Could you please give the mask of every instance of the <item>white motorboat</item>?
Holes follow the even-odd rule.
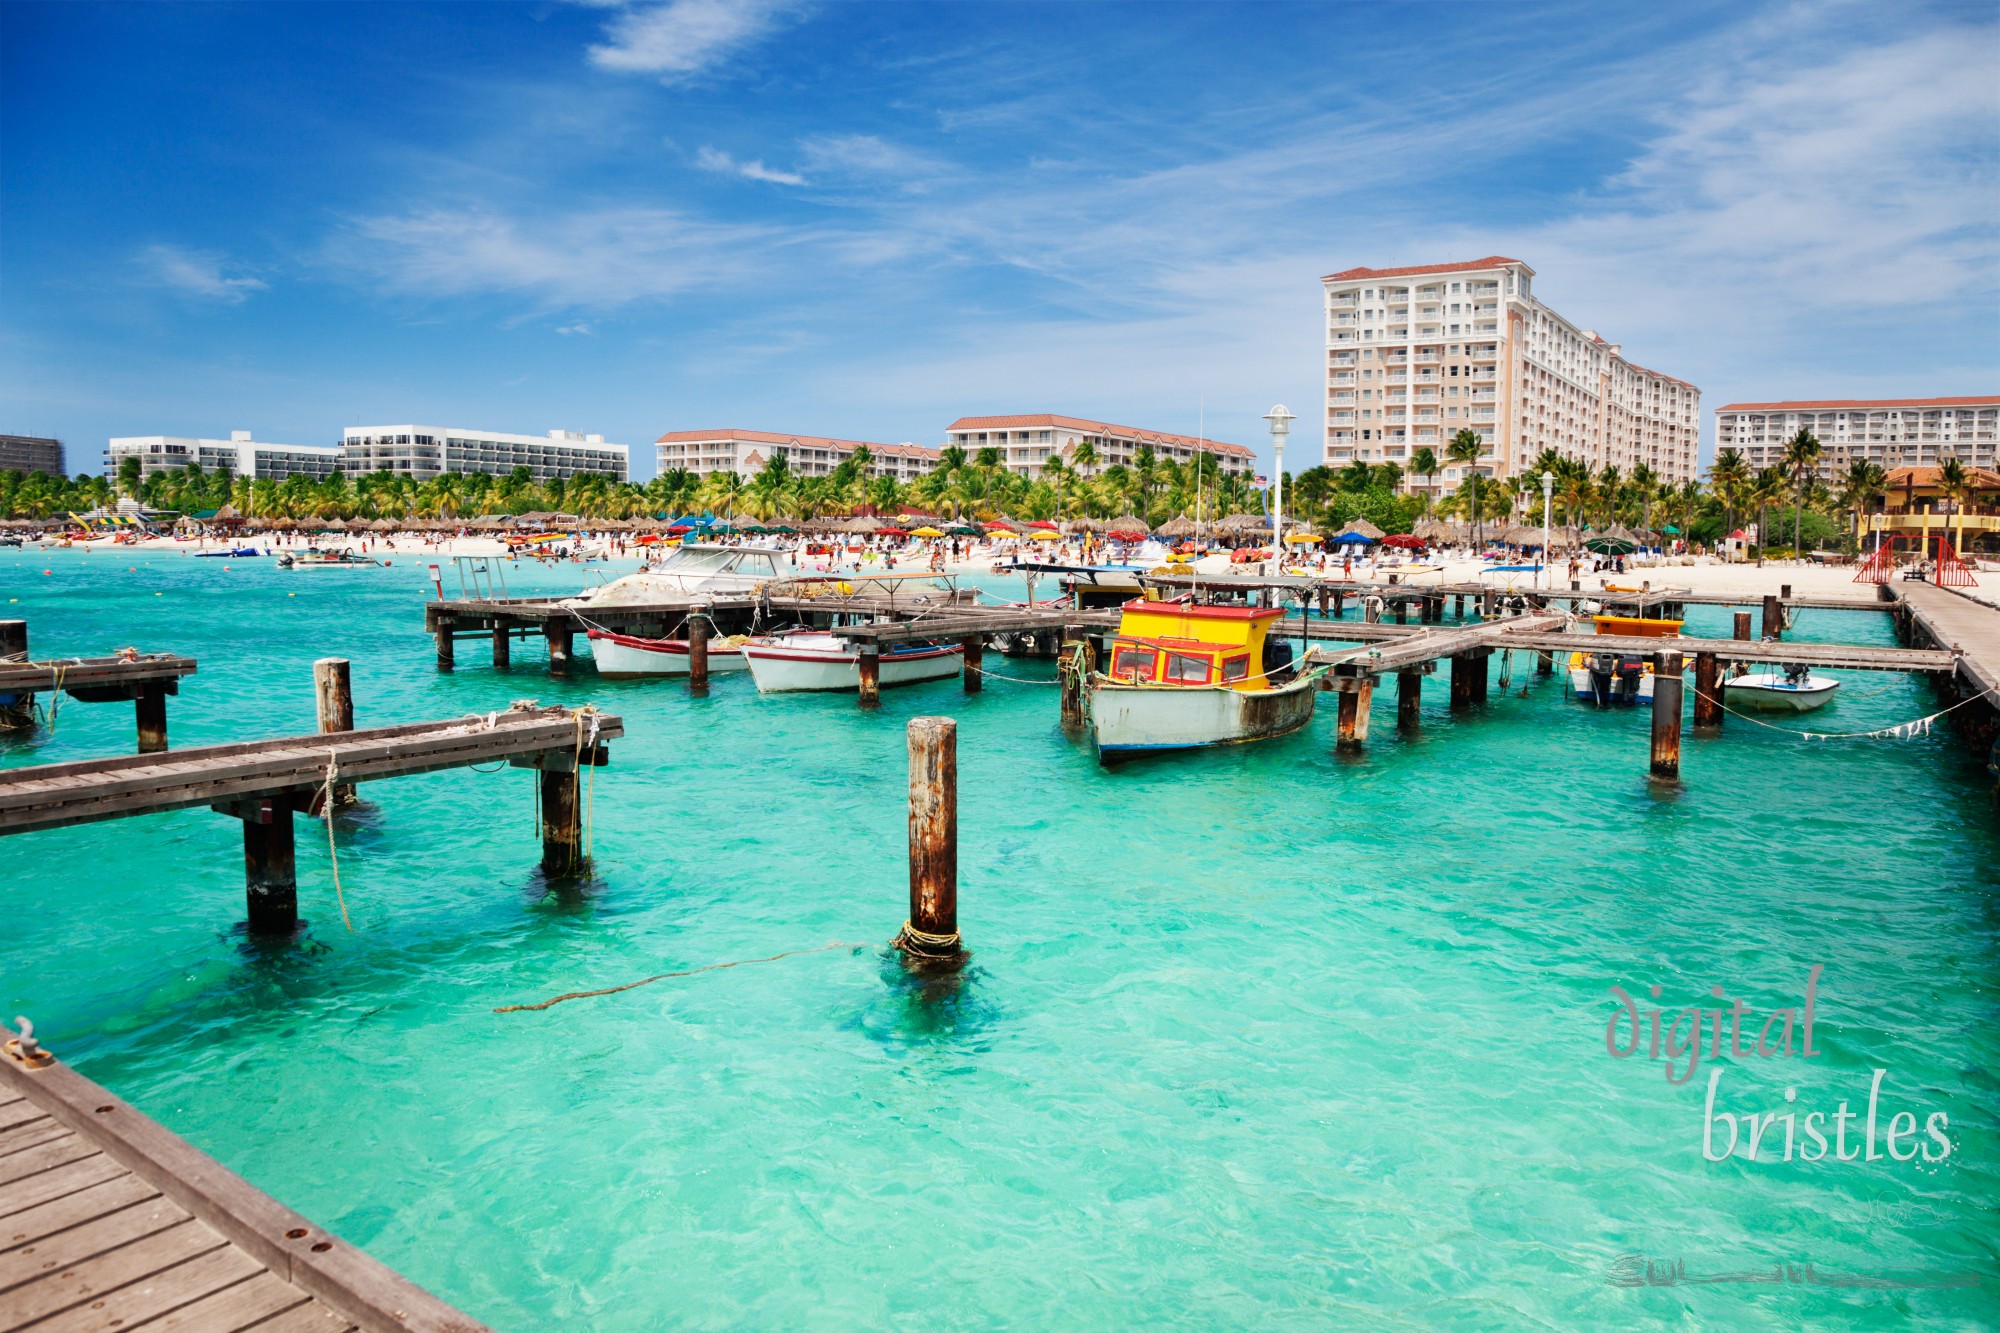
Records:
[[[1137,600],[1125,604],[1108,671],[1089,678],[1090,717],[1101,763],[1108,764],[1142,752],[1211,747],[1282,736],[1303,727],[1313,716],[1317,681],[1311,674],[1292,677],[1288,644],[1265,653],[1269,627],[1283,617],[1282,610]]]
[[[381,562],[351,551],[308,547],[299,551],[282,554],[276,560],[277,567],[297,571],[320,569],[378,567]]]
[[[688,639],[652,639],[593,628],[587,631],[590,650],[600,676],[611,679],[624,679],[663,676],[684,676],[689,674],[690,648]],[[711,639],[708,645],[708,666],[711,673],[741,671],[748,668],[741,650],[743,637]]]
[[[760,692],[859,691],[859,645],[824,631],[803,630],[750,638],[740,649]],[[881,688],[952,676],[961,670],[964,649],[957,643],[914,642],[884,645],[880,655],[878,682]]]
[[[1752,672],[1723,681],[1725,702],[1733,707],[1753,711],[1790,712],[1807,712],[1823,706],[1840,687],[1841,682],[1836,678],[1814,675],[1806,666],[1791,666],[1782,671]]]
[[[563,603],[575,607],[638,606],[674,601],[693,596],[752,593],[767,582],[789,576],[782,553],[767,549],[718,545],[683,545],[672,552],[658,565],[592,589]]]

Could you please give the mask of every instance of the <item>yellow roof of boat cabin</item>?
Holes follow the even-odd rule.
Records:
[[[1134,601],[1123,604],[1119,636],[1142,639],[1178,646],[1198,645],[1211,650],[1260,649],[1271,624],[1283,616],[1282,610],[1232,606],[1209,606],[1178,602]]]

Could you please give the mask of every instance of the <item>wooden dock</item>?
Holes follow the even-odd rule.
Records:
[[[155,753],[168,749],[165,697],[179,693],[179,680],[198,671],[195,659],[171,654],[141,654],[130,650],[106,657],[29,660],[27,622],[19,620],[0,621],[0,728],[30,725],[33,709],[22,706],[38,694],[60,692],[80,702],[132,701],[135,705],[138,753]]]
[[[249,926],[257,932],[289,933],[297,924],[293,815],[300,812],[319,814],[325,793],[336,787],[500,760],[540,771],[544,870],[563,875],[581,867],[578,771],[608,763],[607,742],[624,734],[620,717],[588,710],[523,705],[483,716],[193,748],[162,756],[129,756],[0,770],[0,836],[206,805],[243,821]]]
[[[180,1329],[198,1333],[484,1333],[487,1328],[267,1195],[108,1091],[41,1052],[24,1057],[20,1042],[10,1042],[0,1060],[0,1328],[50,1331]]]
[[[1940,647],[1960,650],[1959,672],[1996,706],[2000,706],[2000,608],[1961,593],[1924,582],[1909,581],[1894,586],[1910,626],[1918,632],[1913,637],[1924,639]]]

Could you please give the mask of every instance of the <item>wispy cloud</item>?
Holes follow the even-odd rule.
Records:
[[[944,159],[889,142],[875,135],[850,134],[810,137],[801,141],[800,148],[805,164],[816,173],[842,174],[900,181],[905,187],[920,189],[928,180],[954,173],[951,164]]]
[[[590,323],[579,322],[569,325],[559,326],[555,329],[556,333],[562,336],[591,336],[595,331]]]
[[[251,293],[268,289],[264,281],[250,276],[225,276],[224,261],[219,255],[155,243],[139,252],[136,262],[149,281],[186,295],[233,304],[241,304]]]
[[[667,82],[688,81],[721,64],[762,38],[802,7],[794,0],[670,0],[662,4],[621,7],[607,26],[607,42],[589,48],[592,62],[607,70],[658,74]]]
[[[726,152],[705,145],[696,154],[696,165],[703,170],[736,175],[753,180],[791,186],[802,186],[807,183],[806,178],[799,174],[766,167],[762,160],[739,162]]]

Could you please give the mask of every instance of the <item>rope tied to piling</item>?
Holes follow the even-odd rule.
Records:
[[[948,934],[933,934],[919,930],[907,919],[898,934],[891,942],[892,946],[915,957],[941,960],[955,958],[961,951],[961,934],[955,931]]]
[[[330,750],[324,779],[319,791],[320,812],[327,832],[330,860],[337,902],[345,927],[351,933],[355,932],[344,901],[333,825],[338,769],[337,751]]]
[[[1776,726],[1752,715],[1730,708],[1720,699],[1705,693],[1697,687],[1691,687],[1698,698],[1704,699],[1730,715],[1767,729],[1813,741],[1847,739],[1905,739],[1928,736],[1933,722],[1983,697],[1983,692],[1975,693],[1946,708],[1920,718],[1887,727],[1847,733],[1819,733]]]

